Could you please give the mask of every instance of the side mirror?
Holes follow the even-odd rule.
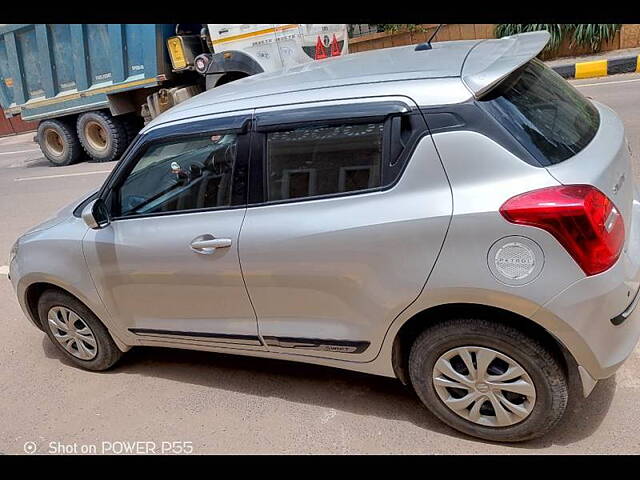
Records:
[[[102,199],[99,198],[86,205],[81,214],[83,221],[92,229],[100,229],[108,226],[110,222],[109,213],[105,203]]]

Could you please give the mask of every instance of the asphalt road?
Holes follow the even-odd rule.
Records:
[[[28,135],[0,139],[0,378],[0,453],[22,453],[25,448],[41,453],[82,452],[82,448],[108,452],[122,448],[122,444],[102,442],[155,442],[146,446],[159,452],[171,442],[191,442],[194,453],[519,453],[640,453],[640,417],[637,406],[640,389],[640,347],[614,377],[599,383],[587,401],[573,402],[561,424],[543,439],[521,444],[499,445],[469,438],[445,426],[421,406],[416,397],[396,380],[315,366],[218,354],[151,348],[130,351],[116,368],[106,373],[91,373],[72,367],[58,352],[44,334],[32,327],[23,316],[10,285],[2,271],[12,242],[20,233],[86,192],[100,185],[114,164],[83,163],[63,168],[50,168]],[[584,94],[613,107],[624,120],[636,159],[640,158],[640,74],[629,74],[574,82]]]

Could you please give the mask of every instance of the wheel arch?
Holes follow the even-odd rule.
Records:
[[[120,350],[124,352],[128,351],[132,347],[123,342],[100,316],[96,314],[95,310],[87,299],[60,285],[49,281],[37,281],[30,284],[25,288],[23,296],[25,308],[26,312],[29,316],[34,325],[44,332],[44,327],[40,320],[38,312],[38,302],[43,293],[48,290],[56,290],[73,297],[80,302],[93,313],[109,332],[112,338]]]
[[[221,51],[210,56],[205,76],[206,89],[214,88],[234,80],[264,72],[263,68],[257,60],[246,52],[231,50],[229,51]]]
[[[26,309],[33,322],[42,330],[43,326],[40,321],[38,313],[38,302],[42,294],[47,290],[57,290],[73,297],[82,303],[95,314],[95,309],[91,307],[91,302],[79,292],[74,289],[64,286],[52,278],[38,279],[28,284],[24,289],[23,297]],[[106,324],[101,318],[101,323]]]
[[[236,80],[250,76],[250,74],[244,72],[238,71],[230,71],[228,72],[212,74],[206,76],[206,90],[217,87]]]
[[[458,302],[435,305],[420,311],[409,318],[403,323],[395,334],[391,347],[391,360],[394,373],[403,384],[410,385],[408,370],[409,351],[414,340],[425,328],[452,318],[484,318],[504,322],[516,327],[528,335],[538,339],[549,345],[562,361],[566,371],[577,369],[576,360],[563,341],[542,325],[527,317],[500,307],[483,304]]]

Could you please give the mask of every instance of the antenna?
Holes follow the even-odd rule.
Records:
[[[432,49],[431,42],[438,32],[443,25],[444,24],[439,24],[437,28],[436,28],[434,32],[425,43],[419,44],[415,49],[415,51],[429,50]]]

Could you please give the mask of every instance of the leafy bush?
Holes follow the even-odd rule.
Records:
[[[384,31],[391,33],[395,33],[403,31],[414,32],[422,32],[426,30],[419,24],[375,24]]]
[[[621,26],[620,24],[575,24],[573,33],[572,44],[575,44],[589,48],[593,52],[598,51],[601,47],[602,43],[613,39]]]
[[[600,50],[602,43],[612,39],[621,26],[620,24],[497,24],[495,28],[495,34],[497,38],[519,33],[543,30],[547,30],[551,35],[551,39],[543,51],[546,53],[552,53],[558,50],[562,42],[566,38],[570,38],[570,45],[586,47],[594,52]]]
[[[567,33],[571,31],[572,24],[497,24],[495,28],[495,34],[498,38],[515,34],[543,30],[545,30],[549,32],[551,36],[549,43],[545,46],[545,52],[552,52],[557,50],[560,46]]]

